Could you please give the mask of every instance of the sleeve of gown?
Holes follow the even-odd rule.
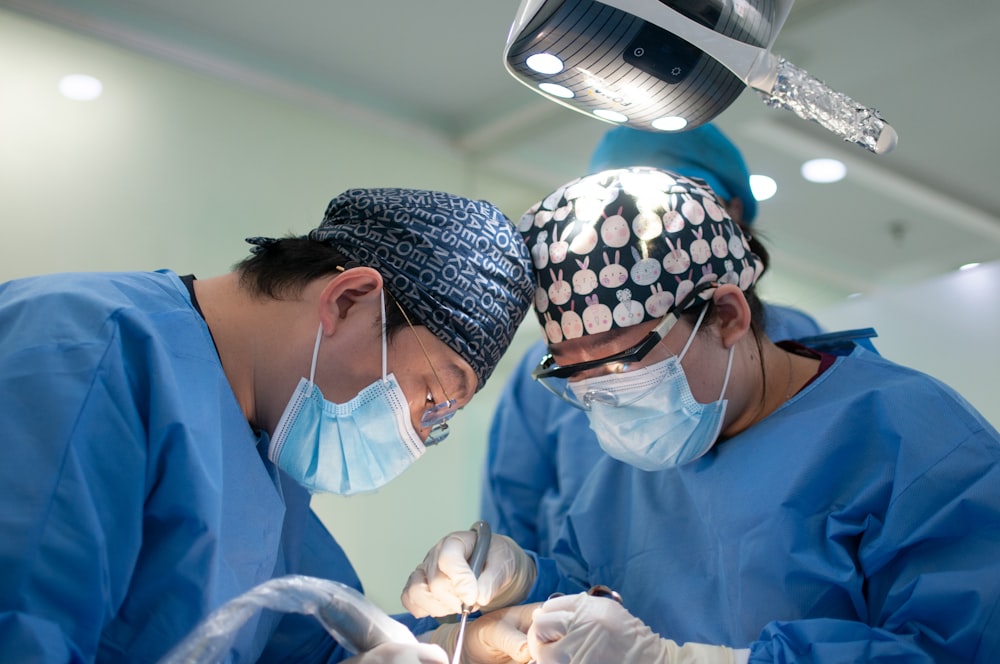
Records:
[[[552,557],[545,557],[530,551],[526,551],[535,561],[537,577],[523,604],[545,601],[552,593],[572,594],[583,592],[599,581],[591,582],[587,569],[581,562],[582,558],[578,551],[572,520],[568,520],[553,548]]]
[[[339,662],[351,656],[350,652],[334,639],[314,616],[309,614],[287,613],[282,618],[268,641],[259,662],[292,662],[305,664],[311,662]],[[312,510],[308,509],[303,519],[301,540],[297,565],[289,572],[337,581],[363,593],[362,584],[346,554]]]
[[[103,345],[76,345],[20,347],[0,360],[0,414],[3,422],[5,459],[0,468],[0,520],[3,524],[0,553],[0,651],[8,661],[93,661],[104,625],[113,614],[127,591],[129,577],[141,540],[141,516],[145,477],[145,435],[123,375]]]
[[[495,532],[509,536],[526,549],[537,550],[539,542],[539,507],[544,494],[557,485],[554,442],[549,439],[546,427],[548,399],[538,397],[548,396],[544,388],[531,378],[531,371],[545,352],[544,344],[534,344],[522,358],[504,388],[490,426],[481,500],[481,517],[490,523]]]
[[[859,564],[866,580],[866,605],[857,608],[867,616],[866,622],[822,619],[769,623],[752,649],[751,663],[800,661],[827,662],[868,661],[944,662],[983,663],[1000,661],[1000,443],[996,431],[980,419],[967,428],[969,417],[955,418],[945,411],[952,403],[943,398],[940,408],[916,405],[906,416],[926,429],[922,440],[956,438],[959,443],[925,469],[909,477],[903,461],[895,467],[891,498],[881,523],[874,514],[861,532],[829,532],[831,540],[856,538]],[[919,409],[932,412],[918,416]]]

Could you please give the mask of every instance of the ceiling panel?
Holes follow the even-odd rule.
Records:
[[[776,198],[762,203],[757,227],[774,249],[776,274],[814,281],[842,293],[886,287],[944,273],[972,260],[985,261],[1000,257],[1000,188],[994,183],[999,139],[994,118],[1000,99],[994,68],[1000,60],[1000,42],[993,33],[1000,22],[1000,3],[984,0],[954,3],[926,0],[798,0],[773,50],[864,105],[877,107],[900,134],[899,148],[889,155],[874,156],[785,111],[768,109],[754,91],[746,91],[717,121],[742,148],[752,170],[775,177],[780,187]],[[537,187],[540,196],[583,171],[595,142],[609,126],[549,102],[507,75],[500,60],[504,43],[518,0],[367,0],[363,2],[232,0],[0,0],[2,6],[180,64],[303,102],[356,110],[357,118],[388,117],[405,131],[422,132],[461,145],[478,164]],[[848,178],[831,186],[806,183],[797,172],[803,159],[832,155],[849,163]]]

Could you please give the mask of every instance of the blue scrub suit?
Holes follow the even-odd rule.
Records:
[[[572,407],[553,395],[531,378],[532,371],[547,352],[544,342],[540,341],[532,346],[519,362],[503,390],[490,428],[481,499],[481,515],[497,532],[511,537],[523,547],[545,556],[549,555],[568,508],[592,468],[605,454],[600,447],[584,412]],[[823,332],[818,323],[806,313],[790,307],[766,303],[767,334],[770,338],[779,340],[813,336]]]
[[[156,661],[213,609],[262,582],[291,572],[338,580],[360,590],[362,585],[349,561],[309,507],[309,494],[266,459],[266,443],[251,429],[227,381],[208,328],[177,274],[164,270],[156,273],[68,274],[18,280],[0,285],[0,414],[5,461],[0,465],[0,651],[5,661]],[[347,655],[311,617],[264,612],[249,622],[234,642],[234,662],[265,661],[291,656],[294,661],[338,661]]]
[[[685,466],[649,473],[607,457],[598,462],[569,511],[551,560],[538,559],[540,575],[528,601],[541,601],[556,589],[571,593],[601,582],[619,591],[627,608],[659,634],[670,639],[751,649],[750,662],[1000,662],[1000,434],[954,391],[933,378],[895,364],[856,346],[776,411],[751,428],[715,446],[707,455]]]

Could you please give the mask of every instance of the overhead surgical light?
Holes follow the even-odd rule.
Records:
[[[564,68],[564,63],[556,56],[546,53],[536,53],[526,58],[525,62],[529,68],[540,74],[547,75],[555,74],[561,72]]]
[[[572,109],[639,129],[676,131],[696,127],[712,120],[733,102],[747,86],[757,90],[767,105],[786,109],[880,155],[896,147],[897,133],[875,110],[860,105],[770,51],[795,0],[522,0],[511,28],[504,52],[505,67],[515,78]],[[538,71],[534,59],[560,63],[558,71]],[[572,95],[554,96],[542,82],[572,91]]]
[[[847,168],[845,164],[839,160],[827,158],[818,158],[807,161],[801,165],[800,172],[804,179],[816,183],[832,183],[840,181],[846,176]]]
[[[91,101],[97,99],[102,94],[103,86],[100,80],[92,76],[84,74],[74,74],[65,76],[58,82],[58,88],[61,94],[67,98],[76,101]]]
[[[615,123],[624,123],[628,122],[628,117],[625,115],[612,110],[602,109],[596,109],[592,113],[602,119]]]
[[[777,193],[777,184],[775,180],[768,176],[760,174],[751,174],[749,179],[751,191],[755,200],[762,201],[772,198]]]
[[[543,91],[554,97],[562,99],[569,99],[574,96],[574,92],[570,89],[561,85],[550,83],[540,83],[538,87]]]
[[[685,118],[678,116],[665,116],[667,117],[657,118],[651,122],[651,126],[655,129],[663,131],[679,131],[687,128],[688,122]]]

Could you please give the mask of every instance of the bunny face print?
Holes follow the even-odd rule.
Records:
[[[550,343],[659,319],[677,307],[695,304],[684,300],[698,282],[735,282],[745,291],[754,287],[762,266],[739,227],[728,217],[706,182],[653,168],[637,167],[606,171],[574,180],[553,192],[523,214],[517,225],[533,255],[537,288],[535,301],[536,313]],[[711,297],[712,288],[698,293],[703,300]]]

